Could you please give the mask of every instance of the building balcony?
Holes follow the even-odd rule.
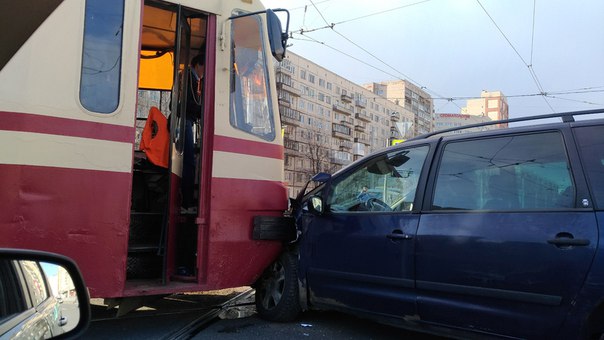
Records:
[[[293,95],[299,97],[300,97],[302,93],[301,90],[296,88],[291,85],[284,83],[280,83],[281,89],[288,92]]]
[[[340,122],[341,123],[348,126],[353,126],[354,121],[352,117],[342,116],[341,115]]]
[[[360,135],[356,135],[354,139],[354,142],[357,143],[361,143],[366,145],[370,145],[370,141],[368,137],[366,135],[362,134]]]
[[[346,134],[339,131],[334,131],[336,130],[332,131],[332,135],[333,137],[342,139],[351,140],[352,138],[353,137],[349,134]]]
[[[342,165],[345,165],[349,163],[351,161],[338,158],[332,156],[330,159],[331,163]]]
[[[338,138],[349,140],[352,138],[351,133],[351,128],[344,125],[338,124],[333,123],[335,124],[332,124],[332,136]]]
[[[365,149],[365,145],[361,143],[354,143],[353,150],[353,154],[356,158],[356,156],[360,156],[361,157],[366,155]]]
[[[294,73],[290,70],[282,66],[277,66],[276,69],[277,72],[281,72],[287,74],[292,74]]]
[[[290,138],[284,138],[284,147],[287,153],[292,153],[297,154],[299,151],[299,144],[297,141],[289,139]]]
[[[358,131],[365,132],[367,127],[367,123],[357,120],[355,123],[354,127],[356,131]]]
[[[360,110],[356,112],[355,117],[358,119],[363,120],[367,122],[369,122],[372,120],[370,115],[366,112]]]
[[[357,107],[366,108],[367,104],[367,99],[363,98],[360,98],[355,100],[355,104]]]
[[[401,117],[400,113],[398,112],[392,112],[390,115],[390,117],[391,121],[396,122],[400,121]]]
[[[282,98],[278,98],[278,102],[281,107],[287,108],[291,108],[291,102],[287,98],[281,97]]]
[[[339,143],[339,146],[341,150],[348,150],[352,149],[353,145],[352,141],[345,140],[341,140]]]
[[[339,103],[335,103],[334,105],[333,103],[333,109],[334,111],[349,115],[353,115],[353,110]]]
[[[299,126],[303,125],[301,121],[302,117],[301,113],[298,111],[285,106],[281,105],[279,109],[281,118],[283,123],[286,124],[298,126]]]
[[[343,102],[352,103],[353,99],[354,99],[353,96],[345,93],[342,93],[341,95],[341,99]]]

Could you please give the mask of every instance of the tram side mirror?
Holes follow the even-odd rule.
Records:
[[[274,9],[276,10],[267,9],[266,12],[267,18],[267,22],[269,41],[271,49],[272,54],[277,61],[282,61],[285,56],[287,42],[289,33],[288,34],[289,20],[289,12],[284,9]],[[287,13],[287,21],[286,28],[285,32],[283,32],[280,19],[276,14],[279,10]]]
[[[0,248],[0,339],[24,339],[39,338],[41,334],[46,338],[54,338],[58,339],[79,337],[86,329],[90,321],[90,311],[89,296],[81,274],[76,264],[70,259],[64,256],[51,253],[18,249],[12,249]]]

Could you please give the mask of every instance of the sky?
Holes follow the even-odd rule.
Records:
[[[503,92],[508,98],[510,118],[570,111],[604,108],[604,0],[315,0],[260,0],[268,8],[284,8],[290,11],[291,18],[289,29],[292,34],[289,50],[355,83],[360,84],[406,78],[424,89],[433,97],[435,113],[459,113],[466,103],[466,99],[479,97],[482,90]]]

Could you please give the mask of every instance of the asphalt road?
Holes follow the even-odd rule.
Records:
[[[349,339],[391,339],[434,340],[443,338],[408,331],[341,313],[317,311],[303,312],[296,321],[287,323],[268,322],[259,318],[253,304],[253,294],[245,300],[238,299],[236,306],[225,310],[216,318],[208,323],[195,326],[194,339]],[[82,339],[171,339],[180,335],[181,330],[193,325],[216,306],[225,302],[241,292],[221,292],[216,294],[193,295],[181,294],[150,301],[145,306],[120,318],[115,317],[117,309],[107,309],[100,300],[93,301],[92,307],[93,321]]]
[[[311,311],[302,314],[296,322],[282,323],[273,323],[262,320],[256,314],[243,318],[217,321],[201,331],[193,339],[197,340],[214,339],[295,339],[348,339],[352,340],[371,339],[398,340],[402,339],[419,340],[435,340],[440,338],[428,335],[412,332],[343,314],[334,312]]]

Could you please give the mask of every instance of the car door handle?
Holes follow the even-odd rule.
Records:
[[[554,245],[558,247],[573,246],[588,246],[590,243],[590,241],[586,239],[563,238],[562,238],[557,238],[553,239],[547,240],[548,243]]]
[[[565,232],[561,232],[556,235],[554,239],[547,240],[547,243],[554,245],[557,247],[562,248],[576,246],[588,246],[591,242],[587,239],[575,239],[571,233]]]
[[[403,233],[401,230],[394,230],[393,232],[385,236],[388,238],[392,240],[408,240],[413,238],[413,236],[408,234]]]

